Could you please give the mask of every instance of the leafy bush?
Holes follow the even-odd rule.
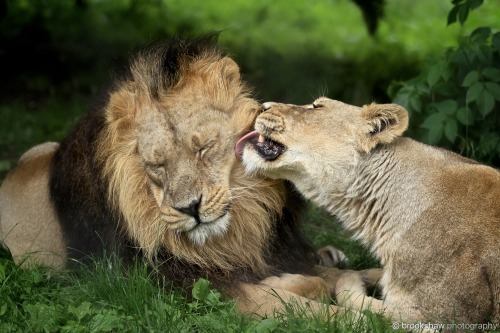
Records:
[[[390,89],[394,102],[403,105],[409,110],[413,127],[409,130],[410,135],[425,142],[453,149],[470,157],[492,164],[499,164],[500,146],[500,118],[497,113],[500,109],[500,32],[495,32],[489,27],[479,27],[461,41],[457,47],[448,49],[440,59],[428,61],[423,72],[417,77],[402,83],[395,83]],[[480,6],[483,0],[452,0],[454,6],[448,16],[448,25],[458,21],[462,24],[466,21],[470,11]]]

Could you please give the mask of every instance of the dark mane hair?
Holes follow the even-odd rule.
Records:
[[[200,57],[210,55],[220,55],[221,52],[217,44],[219,34],[215,32],[192,39],[186,39],[179,37],[174,37],[168,41],[155,42],[138,49],[132,59],[128,74],[138,81],[144,82],[147,86],[153,98],[158,99],[160,92],[167,91],[176,84],[179,80],[181,73],[180,69],[187,63],[192,62]]]

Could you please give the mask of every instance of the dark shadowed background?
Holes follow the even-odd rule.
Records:
[[[307,104],[321,94],[357,105],[395,100],[409,108],[412,115],[410,135],[427,142],[438,144],[497,165],[500,148],[498,107],[500,99],[499,47],[500,2],[491,0],[316,0],[300,1],[234,0],[230,1],[210,0],[198,1],[180,0],[0,0],[0,180],[25,149],[40,142],[60,140],[99,90],[116,71],[123,67],[132,50],[141,45],[177,34],[197,35],[209,31],[221,31],[220,44],[239,62],[245,79],[254,87],[254,94],[260,101],[273,100]],[[479,27],[492,28],[473,37],[471,33]],[[464,86],[465,76],[474,71],[471,76]],[[458,22],[447,26],[453,16]]]

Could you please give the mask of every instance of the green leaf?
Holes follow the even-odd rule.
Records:
[[[487,27],[481,27],[476,29],[472,32],[470,37],[473,42],[485,43],[487,41],[491,34],[491,28]]]
[[[492,39],[492,43],[495,49],[499,52],[500,52],[500,32],[496,32],[493,36]]]
[[[484,85],[480,82],[475,82],[468,88],[466,96],[466,102],[469,103],[470,103],[476,100],[480,94],[484,91]]]
[[[455,112],[457,108],[457,102],[454,100],[445,100],[438,103],[436,103],[436,107],[439,112],[448,115],[453,115]]]
[[[401,89],[400,88],[393,98],[393,102],[402,106],[408,109],[410,108],[409,101],[410,97],[415,94],[415,90],[414,87],[408,85],[404,85]]]
[[[493,59],[493,55],[492,48],[488,45],[481,44],[483,45],[478,45],[478,47],[477,56],[480,61],[480,63],[485,64],[491,64]]]
[[[273,318],[268,318],[260,321],[255,327],[254,332],[257,333],[268,333],[272,332],[279,326],[279,322],[277,319]]]
[[[77,307],[76,307],[72,305],[69,305],[68,310],[68,312],[74,314],[76,317],[78,321],[80,321],[85,317],[93,313],[93,311],[91,308],[91,303],[87,302],[84,302]]]
[[[437,127],[438,127],[442,128],[443,126],[444,120],[447,118],[445,114],[438,112],[436,112],[427,117],[421,126],[422,128],[431,129]]]
[[[7,303],[3,303],[0,307],[0,318],[3,315],[7,312],[7,307],[8,309]]]
[[[109,332],[114,331],[118,332],[123,330],[124,327],[123,322],[123,318],[114,310],[107,310],[97,314],[92,318],[89,324],[90,328],[90,332]]]
[[[468,87],[475,83],[479,81],[480,75],[478,71],[474,70],[472,71],[470,71],[465,77],[462,83],[463,88],[464,87]]]
[[[476,100],[476,104],[479,110],[483,117],[487,115],[492,111],[494,107],[495,101],[494,97],[490,93],[485,90],[482,90],[480,94],[478,96]]]
[[[499,84],[495,82],[488,82],[484,84],[486,89],[497,101],[500,101],[500,84]]]
[[[466,21],[469,13],[469,9],[467,6],[463,5],[460,5],[458,11],[458,19],[461,25]]]
[[[452,118],[448,118],[445,124],[444,129],[444,133],[447,139],[452,143],[454,142],[457,136],[458,128],[458,126],[456,120]]]
[[[427,74],[427,82],[430,87],[432,87],[438,82],[441,77],[441,68],[439,64],[436,64],[430,68]]]
[[[492,67],[487,67],[483,69],[481,73],[486,77],[492,80],[496,81],[500,81],[500,69],[499,69]]]
[[[457,87],[451,82],[440,82],[434,86],[433,90],[436,95],[440,95],[450,97],[455,97],[460,94],[460,89]]]
[[[484,0],[468,0],[468,5],[470,9],[471,10],[475,9],[483,4]]]
[[[444,80],[447,81],[453,76],[454,72],[454,70],[450,63],[446,60],[443,65],[441,74]]]
[[[443,127],[441,126],[437,126],[429,129],[428,140],[430,144],[436,144],[441,140],[443,133]]]
[[[422,103],[419,97],[415,95],[412,95],[408,102],[408,109],[415,112],[420,113],[422,108]]]
[[[208,295],[210,291],[210,283],[207,279],[199,278],[195,283],[192,290],[192,295],[194,299],[201,301],[206,301]]]
[[[459,8],[460,7],[456,6],[452,8],[448,14],[447,21],[447,25],[450,25],[456,22],[457,20],[458,12]]]
[[[464,125],[469,126],[474,124],[474,115],[470,110],[470,109],[466,107],[462,107],[458,109],[456,115],[457,119]]]
[[[500,143],[500,138],[498,134],[494,132],[487,132],[489,133],[482,134],[480,138],[479,144],[482,148],[483,149],[488,151],[490,154],[492,150],[493,152]]]

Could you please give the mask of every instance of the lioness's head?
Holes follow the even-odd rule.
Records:
[[[163,249],[177,258],[206,267],[217,267],[228,269],[242,265],[252,265],[262,270],[274,218],[284,208],[284,184],[247,176],[234,155],[234,145],[243,134],[251,130],[259,109],[258,103],[249,96],[249,91],[241,80],[238,65],[218,50],[213,39],[154,45],[147,48],[132,59],[129,73],[111,94],[106,109],[106,122],[99,140],[98,157],[102,164],[103,176],[108,184],[109,203],[121,214],[126,233],[150,258]]]
[[[237,153],[241,156],[247,172],[261,174],[273,178],[289,179],[303,191],[308,191],[300,186],[306,182],[311,187],[312,181],[302,181],[311,176],[318,180],[318,185],[335,182],[340,190],[351,183],[355,168],[360,158],[369,153],[378,145],[390,143],[407,129],[408,121],[407,110],[395,104],[373,104],[362,107],[358,107],[322,97],[311,104],[302,106],[288,104],[268,103],[263,104],[263,111],[256,120],[255,130],[244,137],[237,143]]]

